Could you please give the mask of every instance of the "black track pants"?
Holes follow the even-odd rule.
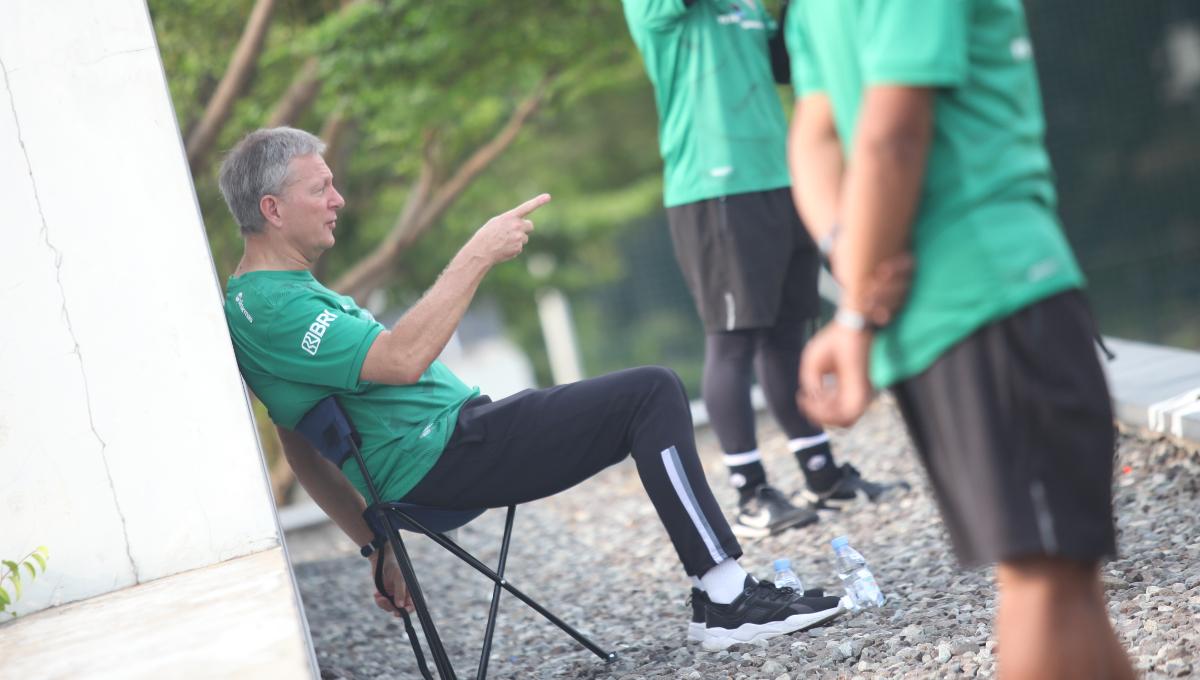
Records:
[[[449,444],[431,471],[403,498],[405,502],[447,508],[503,507],[553,495],[571,487],[632,454],[641,480],[688,574],[698,576],[725,558],[741,556],[741,550],[707,483],[696,451],[689,405],[681,382],[671,370],[658,367],[641,367],[544,390],[527,390],[494,403],[484,396],[464,405]]]
[[[750,398],[752,363],[756,371],[770,411],[789,439],[816,436],[824,430],[807,420],[798,408],[795,399],[798,383],[799,358],[806,341],[805,324],[789,324],[774,327],[711,333],[706,336],[706,351],[703,381],[703,394],[710,421],[725,453],[741,453],[756,449],[755,419]]]

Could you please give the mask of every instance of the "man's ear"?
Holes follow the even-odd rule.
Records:
[[[276,196],[267,194],[260,198],[259,208],[262,215],[267,222],[277,227],[282,225],[282,220],[279,208],[280,201]]]

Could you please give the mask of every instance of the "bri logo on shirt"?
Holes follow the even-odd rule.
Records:
[[[329,310],[325,310],[318,315],[305,334],[302,340],[301,346],[304,351],[311,355],[315,356],[318,352],[321,340],[330,325],[339,315]]]

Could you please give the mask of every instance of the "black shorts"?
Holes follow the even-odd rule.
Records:
[[[714,198],[668,208],[667,215],[676,257],[707,333],[774,326],[791,321],[800,323],[819,314],[817,283],[819,261],[816,247],[797,214],[788,187]]]
[[[1112,407],[1104,375],[1094,346],[1095,326],[1081,292],[1073,291],[1053,296],[984,327],[950,349],[928,369],[894,387],[899,407],[932,483],[941,512],[959,560],[967,567],[1030,556],[1057,556],[1091,564],[1116,553],[1111,494],[1115,443]]]

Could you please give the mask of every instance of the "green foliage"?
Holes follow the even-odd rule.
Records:
[[[606,284],[623,274],[615,239],[629,223],[662,209],[654,98],[618,3],[587,0],[506,0],[503,4],[460,0],[429,3],[412,0],[364,1],[342,8],[342,1],[279,2],[250,86],[237,103],[218,140],[218,154],[194,180],[219,276],[226,277],[241,256],[241,240],[215,185],[219,156],[244,134],[263,125],[307,59],[318,58],[322,84],[317,99],[294,125],[317,133],[336,111],[349,120],[343,143],[330,160],[347,205],[339,216],[338,243],[320,262],[317,276],[330,283],[369,253],[396,222],[422,164],[424,139],[436,137],[443,178],[500,129],[518,103],[549,75],[553,80],[545,102],[507,151],[469,186],[437,224],[402,256],[388,289],[393,304],[408,304],[426,290],[455,252],[486,219],[537,193],[550,191],[555,201],[535,215],[537,228],[526,252],[551,255],[557,264],[549,280],[534,280],[521,259],[495,269],[480,293],[498,300],[515,335],[547,376],[532,298],[537,286],[553,285],[571,293]],[[185,137],[198,119],[229,61],[254,0],[150,0],[149,4],[176,112]]]
[[[296,125],[316,132],[336,109],[352,120],[348,151],[335,170],[348,203],[339,222],[339,245],[323,268],[324,278],[333,279],[376,245],[396,219],[419,168],[424,136],[435,132],[448,170],[493,136],[521,98],[548,74],[557,74],[549,102],[534,127],[558,125],[572,117],[570,110],[588,97],[602,98],[611,87],[645,80],[626,32],[619,3],[598,3],[579,0],[508,0],[504,3],[481,3],[471,0],[430,3],[397,0],[390,2],[360,2],[342,10],[336,2],[280,3],[250,88],[237,104],[218,141],[223,151],[247,132],[264,124],[275,104],[308,57],[318,57],[322,84],[317,101]],[[151,0],[150,5],[178,118],[185,135],[195,123],[222,74],[253,2],[244,0]],[[219,273],[228,274],[240,255],[241,241],[215,186],[216,162],[194,179]],[[483,205],[456,217],[473,227],[534,191],[537,178],[528,161],[520,163],[522,180],[513,183],[511,176],[489,190],[470,189]],[[642,172],[655,173],[653,108],[639,114],[639,127],[650,142],[639,165]],[[404,270],[397,285],[420,290],[430,283],[427,270],[411,281]],[[541,154],[541,145],[523,144],[511,154]],[[557,137],[571,147],[585,129]],[[532,128],[523,132],[523,142],[540,132]]]
[[[31,581],[40,574],[44,574],[49,556],[48,549],[44,546],[38,546],[35,550],[16,561],[2,560],[3,570],[0,570],[0,612],[4,612],[12,604],[21,597],[23,586],[22,567],[27,575],[23,580]],[[15,613],[10,612],[11,616],[16,617]]]

